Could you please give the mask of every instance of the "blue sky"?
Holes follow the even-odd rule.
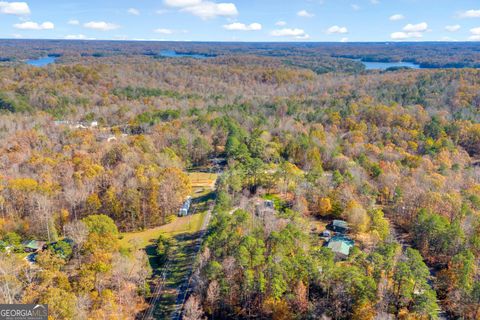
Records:
[[[142,40],[217,41],[448,41],[480,41],[480,0],[269,0],[75,0],[28,0],[24,2],[0,1],[0,38],[88,39]]]

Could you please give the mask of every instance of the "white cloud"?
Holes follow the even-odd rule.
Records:
[[[226,17],[230,17],[238,15],[238,11],[234,3],[216,3],[208,1],[204,1],[197,5],[189,7],[182,9],[182,11],[188,12],[203,19],[209,19],[214,18],[218,16]]]
[[[341,39],[341,40],[339,41],[343,43],[348,42],[349,38],[347,37],[345,37]]]
[[[370,3],[375,5],[380,3],[380,1],[378,0],[370,0]]]
[[[469,40],[472,41],[480,41],[480,27],[478,27],[470,29],[471,36],[467,39]]]
[[[446,27],[445,25],[445,30],[451,32],[456,32],[460,30],[461,28],[461,26],[459,25],[447,25]]]
[[[257,31],[262,30],[262,25],[258,23],[252,23],[248,25],[243,23],[236,22],[234,23],[228,24],[223,26],[224,29],[234,31]]]
[[[26,22],[14,24],[15,29],[26,30],[50,30],[54,29],[54,24],[51,22],[44,22],[40,24],[36,22],[30,21],[26,21]]]
[[[129,14],[138,16],[139,14],[140,16],[140,11],[138,9],[134,8],[129,8],[127,11]]]
[[[408,24],[402,29],[407,32],[413,32],[411,33],[418,32],[424,32],[428,30],[428,24],[425,22],[421,22],[423,23],[415,24]]]
[[[27,15],[31,13],[30,9],[27,3],[25,2],[10,2],[0,1],[0,13],[4,14],[21,15]]]
[[[306,10],[302,10],[298,12],[297,11],[297,16],[302,17],[310,18],[315,16],[314,14],[309,12]]]
[[[344,34],[348,33],[348,29],[346,27],[342,27],[335,25],[336,26],[332,26],[326,30],[327,34]]]
[[[399,21],[405,19],[404,15],[400,14],[395,14],[391,16],[390,15],[389,20],[394,21]]]
[[[73,19],[72,19],[68,21],[68,24],[71,25],[78,25],[80,24],[79,20]]]
[[[425,21],[421,23],[417,24],[408,24],[403,27],[403,31],[399,32],[395,32],[390,35],[391,39],[396,40],[403,40],[415,38],[422,38],[424,33],[428,31],[428,25]]]
[[[470,33],[473,35],[480,35],[480,27],[478,27],[470,29]]]
[[[423,37],[422,33],[418,32],[395,32],[390,35],[391,39],[396,40],[402,40],[414,38],[419,38]]]
[[[198,5],[203,1],[201,0],[165,0],[164,2],[167,6],[180,8],[189,7],[193,6]]]
[[[155,29],[154,32],[157,33],[161,34],[168,35],[172,34],[174,32],[170,29],[164,28],[158,28],[160,29]]]
[[[85,23],[84,26],[85,28],[103,31],[106,31],[115,30],[119,28],[119,26],[115,24],[102,21],[90,21],[92,22]]]
[[[459,17],[464,18],[480,18],[480,9],[478,10],[470,10],[464,11],[459,14]]]
[[[293,37],[297,39],[307,39],[310,37],[303,29],[295,28],[282,28],[284,29],[279,29],[273,30],[270,34],[275,37]]]
[[[64,39],[71,40],[84,40],[88,38],[84,35],[82,34],[78,34],[76,35],[68,35],[64,37]]]
[[[191,14],[199,17],[206,20],[220,16],[223,17],[232,17],[238,15],[238,11],[234,3],[218,3],[210,1],[196,0],[164,0],[164,2],[167,6],[180,9],[183,12],[187,12]]]
[[[279,21],[274,24],[277,26],[285,26],[288,24],[284,21]]]
[[[310,39],[310,35],[306,34],[305,34],[301,36],[297,36],[294,38],[301,40],[306,40]]]
[[[271,33],[272,36],[280,37],[287,36],[301,36],[305,35],[305,31],[303,29],[293,28],[283,28],[285,29],[281,29],[273,30]]]
[[[352,4],[351,7],[354,11],[358,11],[362,8],[360,6],[356,4]]]

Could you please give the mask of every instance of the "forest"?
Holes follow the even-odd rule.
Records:
[[[191,288],[183,308],[183,319],[480,319],[480,70],[474,69],[480,62],[478,44],[398,44],[395,57],[382,44],[319,45],[91,42],[80,42],[8,40],[0,43],[3,61],[0,68],[0,303],[48,303],[52,319],[140,319],[152,302],[150,257],[140,245],[123,246],[122,236],[170,224],[187,197],[195,193],[189,173],[211,169],[214,158],[224,161],[215,185],[215,204],[198,260],[192,261]],[[400,61],[416,51],[412,61],[439,68],[412,70],[366,71],[354,58]],[[157,242],[158,265],[169,265],[171,239],[160,237]],[[160,57],[156,53],[168,49],[212,55],[204,59]],[[24,64],[23,60],[57,53],[59,61],[41,68]],[[47,243],[32,262],[25,258],[25,242]],[[332,244],[335,240],[350,250],[340,255]],[[346,223],[345,232],[334,228],[339,221]]]

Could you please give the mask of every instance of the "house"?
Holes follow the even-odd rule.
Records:
[[[333,220],[333,221],[331,224],[331,229],[335,232],[341,233],[343,234],[349,231],[348,223],[342,220]]]
[[[76,123],[78,124],[71,125],[70,128],[73,129],[86,129],[88,128],[84,125],[80,123]]]
[[[274,202],[270,200],[265,200],[264,203],[264,207],[270,209],[274,209]]]
[[[42,250],[45,243],[44,241],[33,240],[29,240],[22,242],[22,244],[23,247],[25,252],[36,252]]]
[[[54,125],[56,126],[60,126],[69,125],[70,123],[70,121],[62,120],[56,120],[55,122],[54,120]]]
[[[327,245],[327,248],[331,249],[334,254],[339,258],[344,259],[348,257],[350,252],[350,250],[354,245],[354,241],[351,239],[345,236],[341,235],[337,235],[330,239],[330,240]]]
[[[256,216],[265,218],[266,215],[274,215],[275,213],[275,209],[274,202],[270,200],[268,200],[258,199],[256,203]]]

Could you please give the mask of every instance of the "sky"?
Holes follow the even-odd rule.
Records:
[[[480,41],[480,0],[29,0],[25,2],[0,1],[0,38],[51,39],[142,40],[195,41],[289,41],[322,42],[405,41]]]

